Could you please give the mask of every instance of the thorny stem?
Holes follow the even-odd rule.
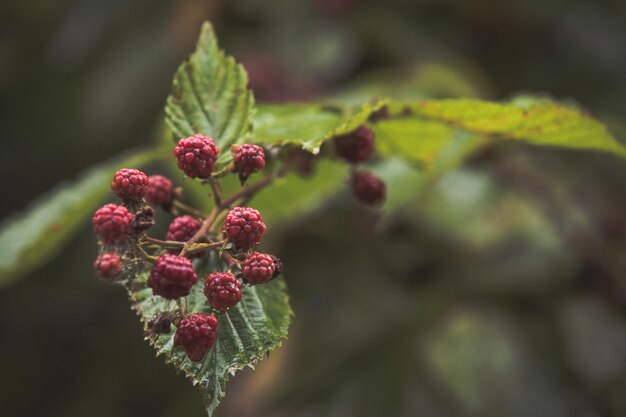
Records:
[[[253,195],[274,181],[275,178],[284,175],[281,170],[277,176],[269,175],[264,177],[256,183],[245,187],[233,194],[216,205],[207,218],[203,222],[201,227],[191,239],[186,243],[191,244],[196,242],[205,236],[221,212],[227,209],[240,199]]]

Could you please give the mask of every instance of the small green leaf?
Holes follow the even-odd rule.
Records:
[[[253,129],[249,139],[250,142],[266,145],[274,145],[295,144],[314,154],[318,153],[323,143],[334,136],[349,132],[366,122],[370,115],[385,105],[387,100],[379,100],[354,106],[344,106],[316,104],[262,105],[252,119]]]
[[[602,151],[613,153],[622,156],[626,156],[626,148],[618,142],[603,124],[578,108],[570,105],[560,104],[550,100],[530,97],[520,97],[507,103],[497,103],[474,99],[425,100],[409,103],[394,103],[394,110],[404,109],[408,113],[480,134],[500,137],[511,140],[519,140],[530,144]]]
[[[226,382],[237,371],[252,366],[280,344],[282,339],[286,337],[292,314],[285,290],[284,281],[280,278],[268,283],[242,289],[242,301],[225,314],[218,316],[218,337],[216,343],[201,362],[191,362],[183,350],[174,346],[174,326],[170,333],[145,338],[157,349],[157,355],[165,355],[167,363],[172,363],[177,369],[182,371],[190,381],[200,388],[208,415],[212,416],[225,394]],[[171,311],[176,308],[176,303],[153,295],[151,289],[146,286],[148,271],[142,271],[134,280],[130,296],[133,306],[140,316],[147,330],[147,322],[160,312]],[[192,289],[186,301],[190,312],[211,313],[202,288],[203,280],[199,280]],[[197,260],[196,267],[199,276],[204,276],[208,273],[224,269],[224,265],[216,260],[214,254],[209,262]]]
[[[89,170],[75,183],[62,185],[46,196],[37,201],[28,211],[13,216],[0,224],[0,287],[7,285],[36,268],[58,252],[92,213],[100,202],[110,191],[110,182],[115,171],[122,167],[137,167],[159,158],[158,151],[142,151],[127,157],[116,159]]]
[[[205,22],[202,28],[196,50],[187,61],[180,66],[174,78],[171,92],[167,100],[165,111],[167,124],[174,136],[174,140],[200,133],[211,136],[216,142],[221,151],[219,161],[224,162],[230,158],[229,145],[236,142],[250,128],[250,118],[254,110],[254,98],[252,93],[247,87],[248,78],[244,68],[231,57],[226,55],[220,50],[211,23]]]

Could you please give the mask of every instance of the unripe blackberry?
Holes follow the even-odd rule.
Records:
[[[276,268],[275,257],[269,254],[254,252],[242,262],[242,274],[244,281],[251,285],[259,284],[267,282],[275,277]]]
[[[190,260],[186,258],[170,254],[166,254],[159,257],[152,269],[148,282],[148,286],[153,289],[153,294],[161,296],[167,299],[176,299],[188,295],[192,287],[197,281],[197,275]]]
[[[274,263],[275,269],[272,278],[276,278],[277,277],[282,273],[283,269],[283,264],[281,260],[277,257],[273,255],[272,256]]]
[[[190,240],[201,227],[201,222],[189,215],[184,215],[175,218],[169,226],[166,236],[166,240],[171,240],[181,242],[186,242]],[[205,252],[200,252],[189,257],[195,257],[200,256]],[[178,253],[179,251],[171,248],[170,253]]]
[[[93,230],[103,243],[107,245],[123,243],[132,233],[132,229],[131,224],[133,220],[134,216],[130,213],[126,207],[113,204],[107,204],[96,211],[92,219]]]
[[[235,171],[239,173],[240,180],[243,182],[252,174],[264,168],[265,164],[265,156],[264,149],[260,146],[252,144],[246,144],[242,145],[234,145],[230,148],[234,156]]]
[[[155,222],[155,212],[152,207],[147,205],[143,205],[134,215],[134,219],[131,225],[134,233],[137,234],[144,232],[154,226]]]
[[[366,171],[361,171],[354,174],[352,181],[353,194],[361,203],[373,206],[381,204],[384,201],[386,192],[386,186],[383,181],[371,173]]]
[[[188,177],[195,178],[208,178],[212,172],[219,153],[219,149],[211,137],[200,134],[196,135],[181,139],[174,149],[174,154],[177,159],[178,166]]]
[[[114,277],[120,274],[122,270],[122,266],[121,259],[119,255],[115,253],[105,253],[97,257],[93,265],[95,271],[98,277],[105,279],[109,279]]]
[[[172,181],[166,177],[161,175],[153,175],[149,177],[149,188],[144,198],[151,204],[169,210],[173,202],[174,194]]]
[[[124,168],[117,171],[114,176],[113,180],[111,184],[111,188],[118,197],[125,200],[139,200],[147,193],[149,185],[149,180],[147,175],[143,172],[136,169],[130,169]]]
[[[336,136],[334,140],[335,149],[338,155],[349,162],[354,163],[362,162],[368,160],[372,155],[374,151],[374,132],[369,128],[363,125],[355,130],[347,134]]]
[[[176,331],[174,341],[175,345],[181,345],[191,361],[197,362],[201,361],[212,346],[214,345],[217,338],[218,321],[215,316],[198,313],[193,313],[181,320]]]
[[[236,207],[229,211],[224,222],[223,232],[224,236],[238,248],[244,251],[259,244],[266,230],[266,226],[259,211],[255,209],[251,208]]]
[[[154,336],[162,334],[166,334],[170,332],[172,322],[175,318],[175,314],[171,312],[162,312],[158,313],[147,322],[147,330],[149,335]]]
[[[171,240],[181,242],[186,242],[192,238],[199,229],[200,229],[201,225],[200,221],[189,215],[184,215],[175,218],[169,226],[166,237],[166,240]]]
[[[204,293],[208,300],[210,305],[216,310],[222,312],[235,305],[240,301],[242,296],[241,291],[241,284],[237,278],[232,274],[228,272],[216,272],[208,275],[208,277],[205,282]]]

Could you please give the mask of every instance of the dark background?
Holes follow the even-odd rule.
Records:
[[[513,146],[483,152],[462,170],[444,178],[425,201],[416,201],[386,219],[356,206],[345,192],[327,204],[325,211],[288,224],[273,233],[265,246],[280,255],[289,269],[286,275],[296,315],[289,341],[254,372],[244,372],[231,383],[221,416],[625,416],[626,408],[626,166],[615,157]],[[222,47],[246,65],[258,101],[305,99],[326,95],[359,76],[381,70],[399,73],[432,62],[456,70],[486,98],[505,99],[517,92],[548,92],[556,98],[579,102],[619,132],[626,112],[626,5],[622,0],[588,1],[283,0],[175,1],[149,0],[19,0],[0,3],[0,137],[2,142],[0,219],[26,207],[38,195],[96,163],[127,149],[153,143],[174,70],[193,48],[202,20],[213,21]],[[104,285],[94,278],[90,265],[97,252],[94,238],[87,227],[53,261],[0,292],[0,416],[201,416],[204,412],[196,390],[152,353],[121,289]]]

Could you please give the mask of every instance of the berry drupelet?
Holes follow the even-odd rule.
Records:
[[[359,171],[354,174],[352,181],[353,194],[360,202],[367,205],[374,206],[381,204],[385,199],[386,189],[386,185],[381,179],[369,172],[365,171]]]
[[[264,283],[269,281],[279,274],[281,272],[276,273],[276,261],[280,262],[277,258],[269,254],[254,252],[242,262],[242,275],[245,282],[251,285]],[[282,264],[279,268],[282,269]]]
[[[174,343],[182,346],[190,360],[196,362],[201,361],[214,344],[217,338],[218,321],[215,316],[198,313],[193,313],[181,320],[176,331],[175,336]]]
[[[105,279],[109,279],[114,277],[120,274],[122,270],[122,266],[121,259],[119,255],[115,253],[104,253],[96,258],[93,266],[96,273],[98,277]]]
[[[111,184],[111,188],[118,197],[124,200],[139,200],[147,193],[149,185],[149,178],[144,172],[134,169],[123,168],[117,171],[114,176],[113,180]]]
[[[338,155],[347,161],[353,163],[363,162],[369,159],[374,152],[374,132],[369,128],[362,125],[355,130],[349,133],[335,137],[334,140],[335,149]]]
[[[210,176],[212,172],[219,153],[219,149],[211,137],[199,134],[193,136],[181,139],[174,149],[174,154],[177,160],[178,167],[189,177],[194,178],[206,178]]]
[[[245,251],[259,244],[266,230],[266,226],[259,211],[252,208],[236,207],[229,211],[224,222],[223,232],[224,236],[238,248]]]
[[[134,217],[126,207],[113,204],[107,204],[96,211],[92,219],[93,229],[95,233],[105,245],[122,244],[132,233],[132,224]]]
[[[242,182],[246,180],[250,175],[264,168],[265,164],[265,156],[264,149],[260,146],[252,144],[246,144],[242,145],[233,145],[231,148],[234,158],[235,171],[239,173],[239,177]]]
[[[205,282],[204,293],[208,300],[210,305],[217,311],[222,312],[235,305],[240,301],[242,296],[241,291],[241,284],[237,278],[232,274],[228,272],[216,272],[208,275],[208,277]]]
[[[167,299],[176,299],[188,295],[192,287],[197,281],[197,275],[190,260],[184,257],[177,256],[172,254],[166,254],[159,257],[152,269],[148,282],[148,287],[152,288],[153,294],[161,296]]]
[[[201,225],[200,221],[189,215],[184,215],[175,218],[170,224],[166,235],[166,239],[181,242],[186,242],[192,238],[196,232],[200,229]]]
[[[171,180],[164,176],[160,175],[153,175],[149,177],[149,185],[148,190],[145,196],[146,200],[151,204],[155,206],[163,208],[168,211],[171,207],[174,199],[173,184]]]

